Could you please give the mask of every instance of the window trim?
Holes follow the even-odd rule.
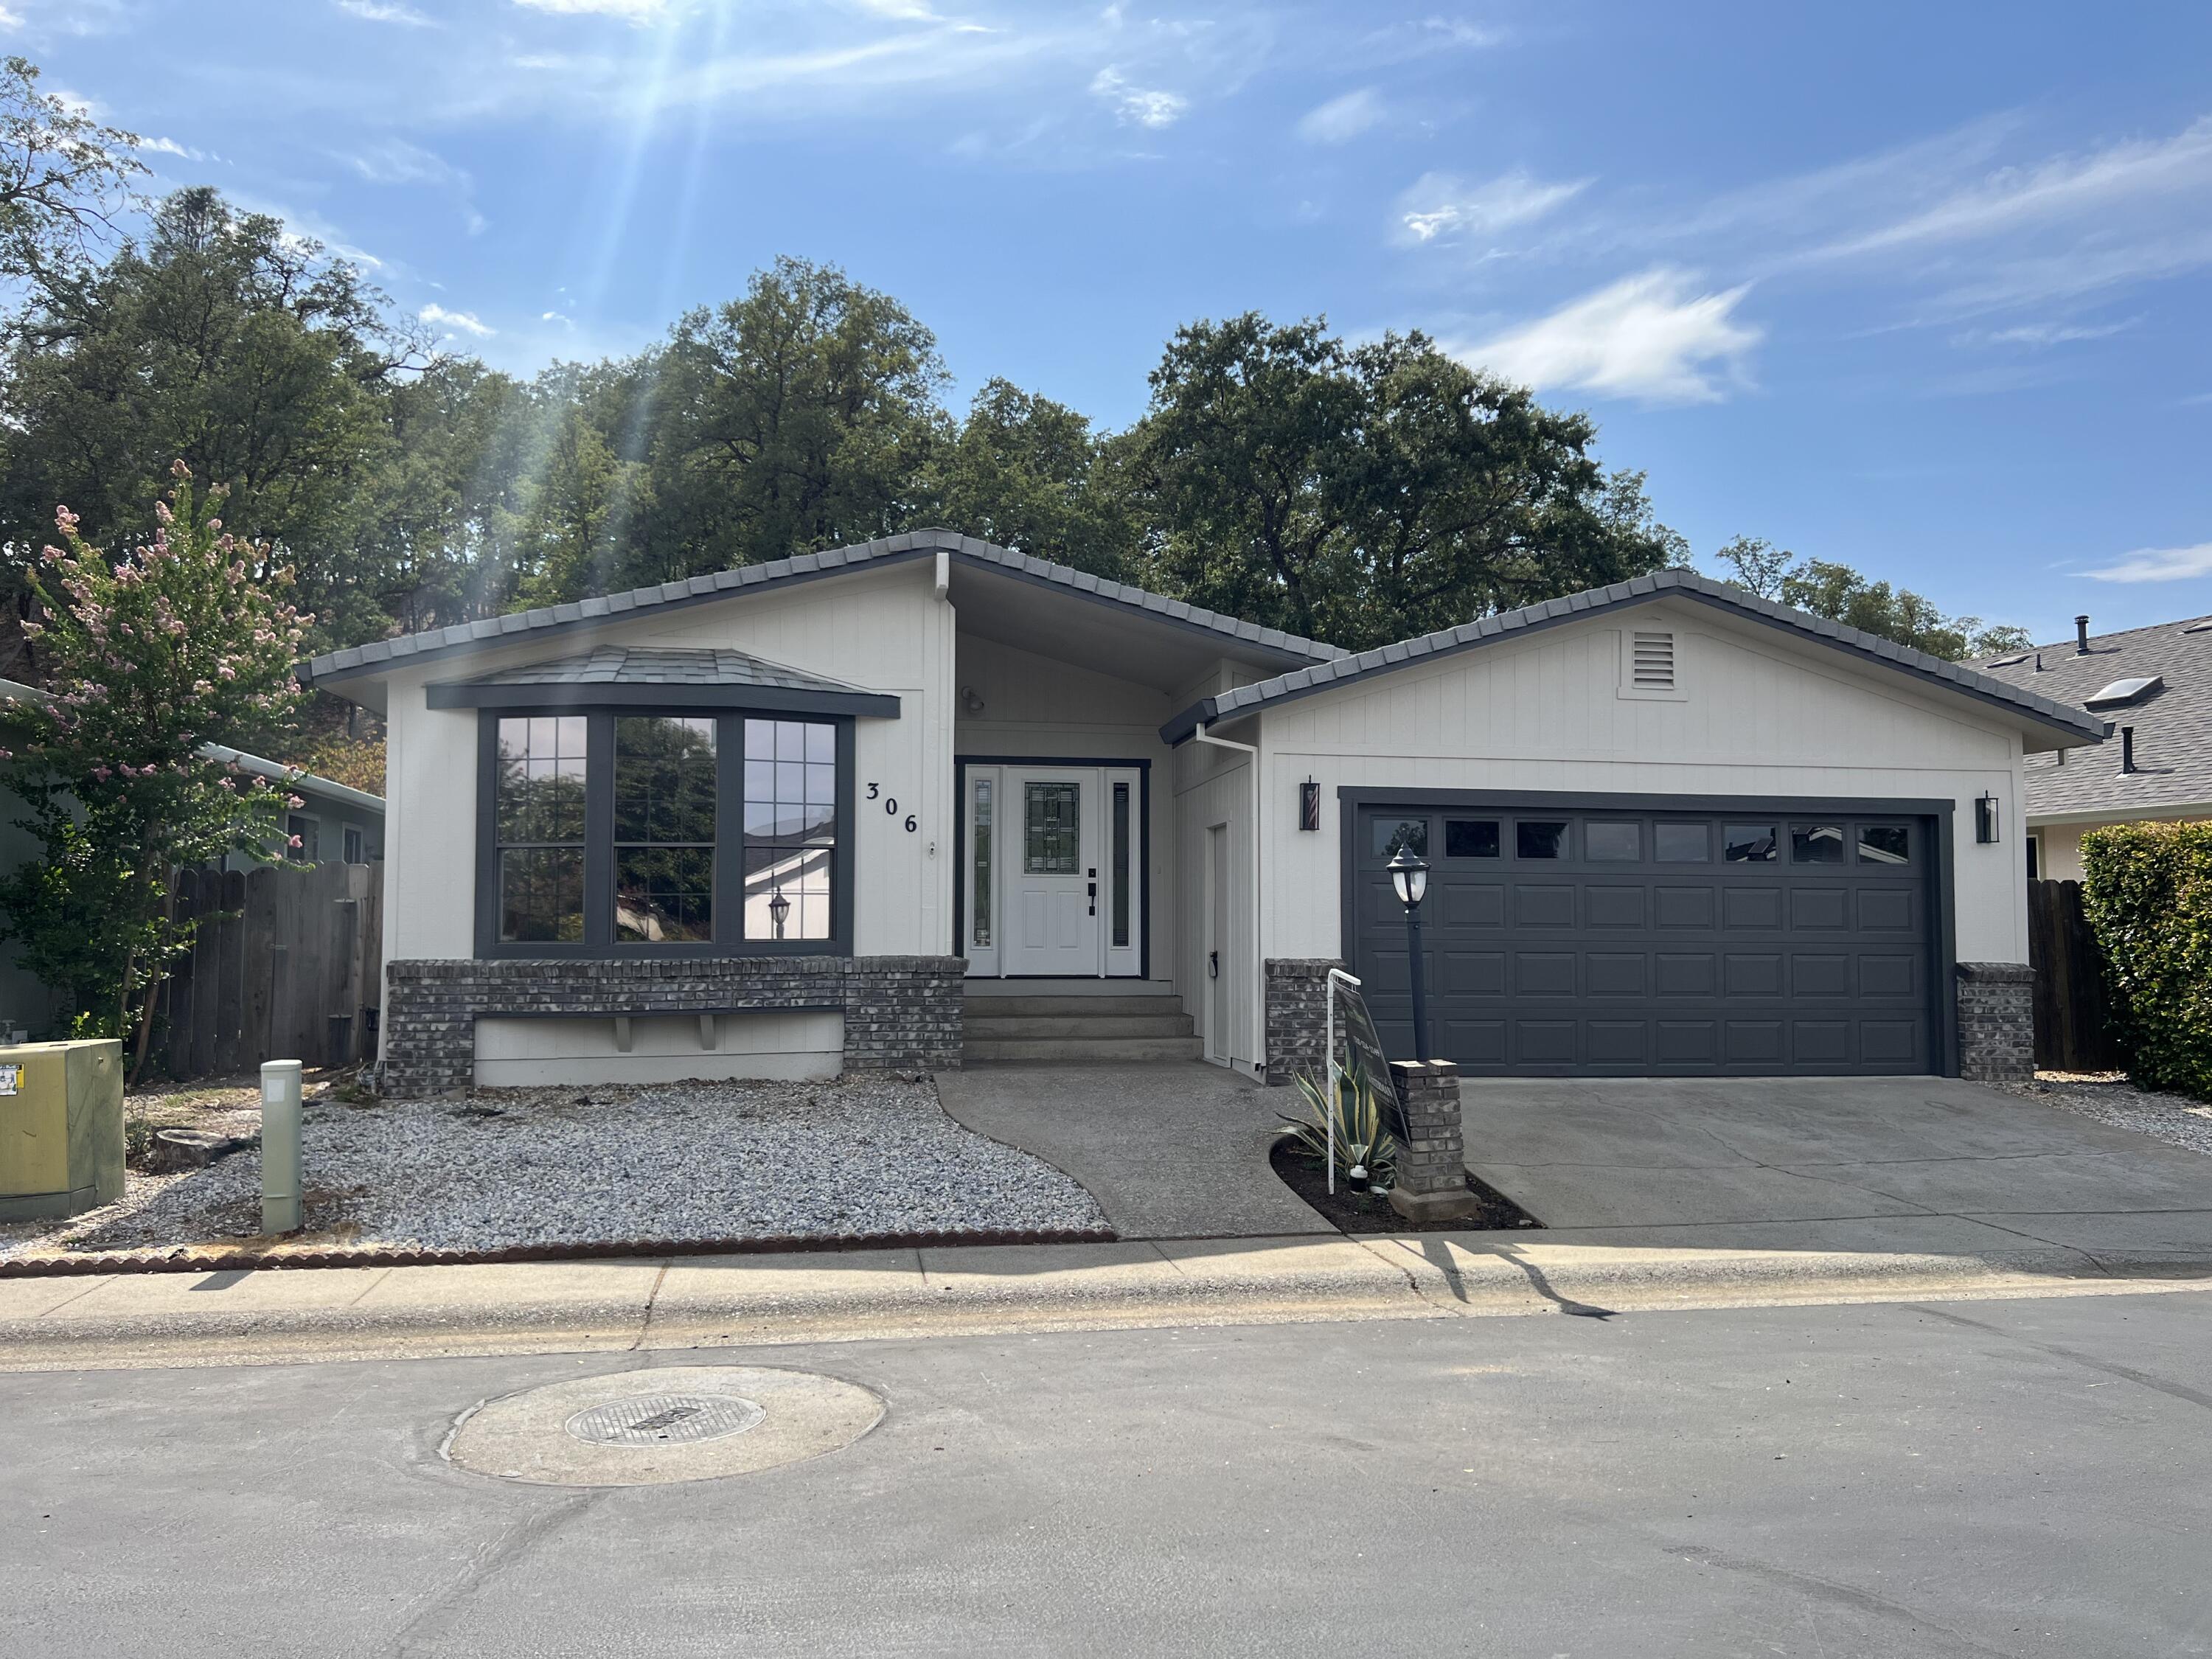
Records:
[[[582,714],[586,720],[584,939],[577,944],[501,940],[499,937],[496,811],[499,720],[545,713],[543,704],[527,702],[479,709],[476,844],[475,956],[479,959],[661,961],[686,958],[854,955],[856,717],[775,708],[725,707],[715,710],[717,762],[714,937],[710,941],[682,943],[618,942],[614,938],[613,907],[615,878],[613,747],[616,718],[661,714],[672,718],[699,719],[702,709],[678,704],[651,708],[625,703],[564,711]],[[744,721],[748,718],[828,723],[835,727],[836,845],[832,864],[830,933],[829,939],[779,941],[744,937]]]

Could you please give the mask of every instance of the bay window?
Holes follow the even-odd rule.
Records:
[[[545,714],[485,708],[482,718],[477,933],[479,956],[633,957],[850,951],[853,720],[780,712],[627,708]]]

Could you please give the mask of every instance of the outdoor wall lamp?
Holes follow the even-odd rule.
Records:
[[[772,896],[768,906],[776,939],[781,940],[784,938],[786,922],[792,903],[779,890]]]
[[[1318,832],[1320,826],[1320,785],[1310,776],[1299,785],[1299,818],[1298,828],[1301,832]]]
[[[1985,793],[1974,801],[1975,839],[1978,844],[1994,844],[1999,842],[1999,801],[1993,794]]]
[[[1388,866],[1395,895],[1405,909],[1407,928],[1412,1011],[1416,1060],[1430,1060],[1428,1022],[1425,1003],[1425,977],[1419,912],[1426,893],[1430,866],[1407,846],[1401,844]]]

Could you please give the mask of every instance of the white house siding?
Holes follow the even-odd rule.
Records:
[[[1169,695],[1141,684],[1066,664],[994,641],[958,635],[953,752],[965,757],[1097,759],[1103,762],[1151,762],[1151,861],[1146,874],[1152,978],[1170,978],[1177,958],[1178,915],[1174,875],[1173,790],[1168,772],[1172,753],[1159,738],[1158,729],[1182,705]],[[963,698],[970,691],[983,704],[980,712],[969,713]]]
[[[641,1018],[632,1020],[629,1048],[618,1047],[615,1023],[611,1018],[554,1019],[483,1018],[475,1022],[475,1080],[479,1086],[535,1086],[599,1083],[649,1084],[697,1079],[817,1079],[837,1077],[842,1065],[843,1019],[838,1012],[762,1012],[712,1015],[715,1041],[711,1049],[702,1044],[699,1018]]]
[[[430,682],[472,678],[516,663],[569,656],[599,644],[726,647],[902,699],[901,719],[856,721],[856,811],[852,847],[840,850],[855,860],[855,953],[861,956],[942,953],[950,934],[953,617],[925,563],[802,583],[787,591],[631,618],[398,670],[389,678],[386,915],[386,952],[392,959],[452,959],[474,957],[478,711],[428,709],[423,688]],[[866,800],[869,782],[881,785],[878,803]],[[898,815],[884,813],[882,800],[898,800]],[[902,826],[909,811],[918,824],[911,835]]]
[[[2020,735],[2000,712],[1916,689],[1909,681],[1695,606],[1659,603],[1618,617],[1557,627],[1516,644],[1497,644],[1287,704],[1264,714],[1263,957],[1319,957],[1341,954],[1339,788],[1348,787],[1746,797],[1951,799],[1958,961],[2026,962]],[[1620,630],[1664,628],[1677,633],[1679,701],[1620,696]],[[1972,800],[1987,791],[2000,799],[2003,840],[1995,847],[1975,844]],[[1297,830],[1297,784],[1310,775],[1322,786],[1320,832]]]
[[[1194,741],[1176,750],[1174,780],[1178,908],[1186,923],[1176,970],[1184,1005],[1206,1040],[1206,1053],[1249,1073],[1261,1059],[1263,1022],[1258,1006],[1260,956],[1253,933],[1253,854],[1251,757]],[[1221,953],[1220,972],[1228,982],[1226,1030],[1216,1031],[1206,940],[1209,905],[1208,834],[1217,825],[1225,826],[1229,842],[1228,940]],[[1255,734],[1248,722],[1222,735],[1249,743]],[[1334,945],[1316,954],[1336,954]]]

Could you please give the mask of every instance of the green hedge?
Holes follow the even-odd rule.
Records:
[[[2082,839],[2085,906],[2106,961],[2116,1025],[2132,1059],[2130,1075],[2140,1086],[2212,1098],[2212,823],[2145,823],[2112,825],[2088,832]]]

